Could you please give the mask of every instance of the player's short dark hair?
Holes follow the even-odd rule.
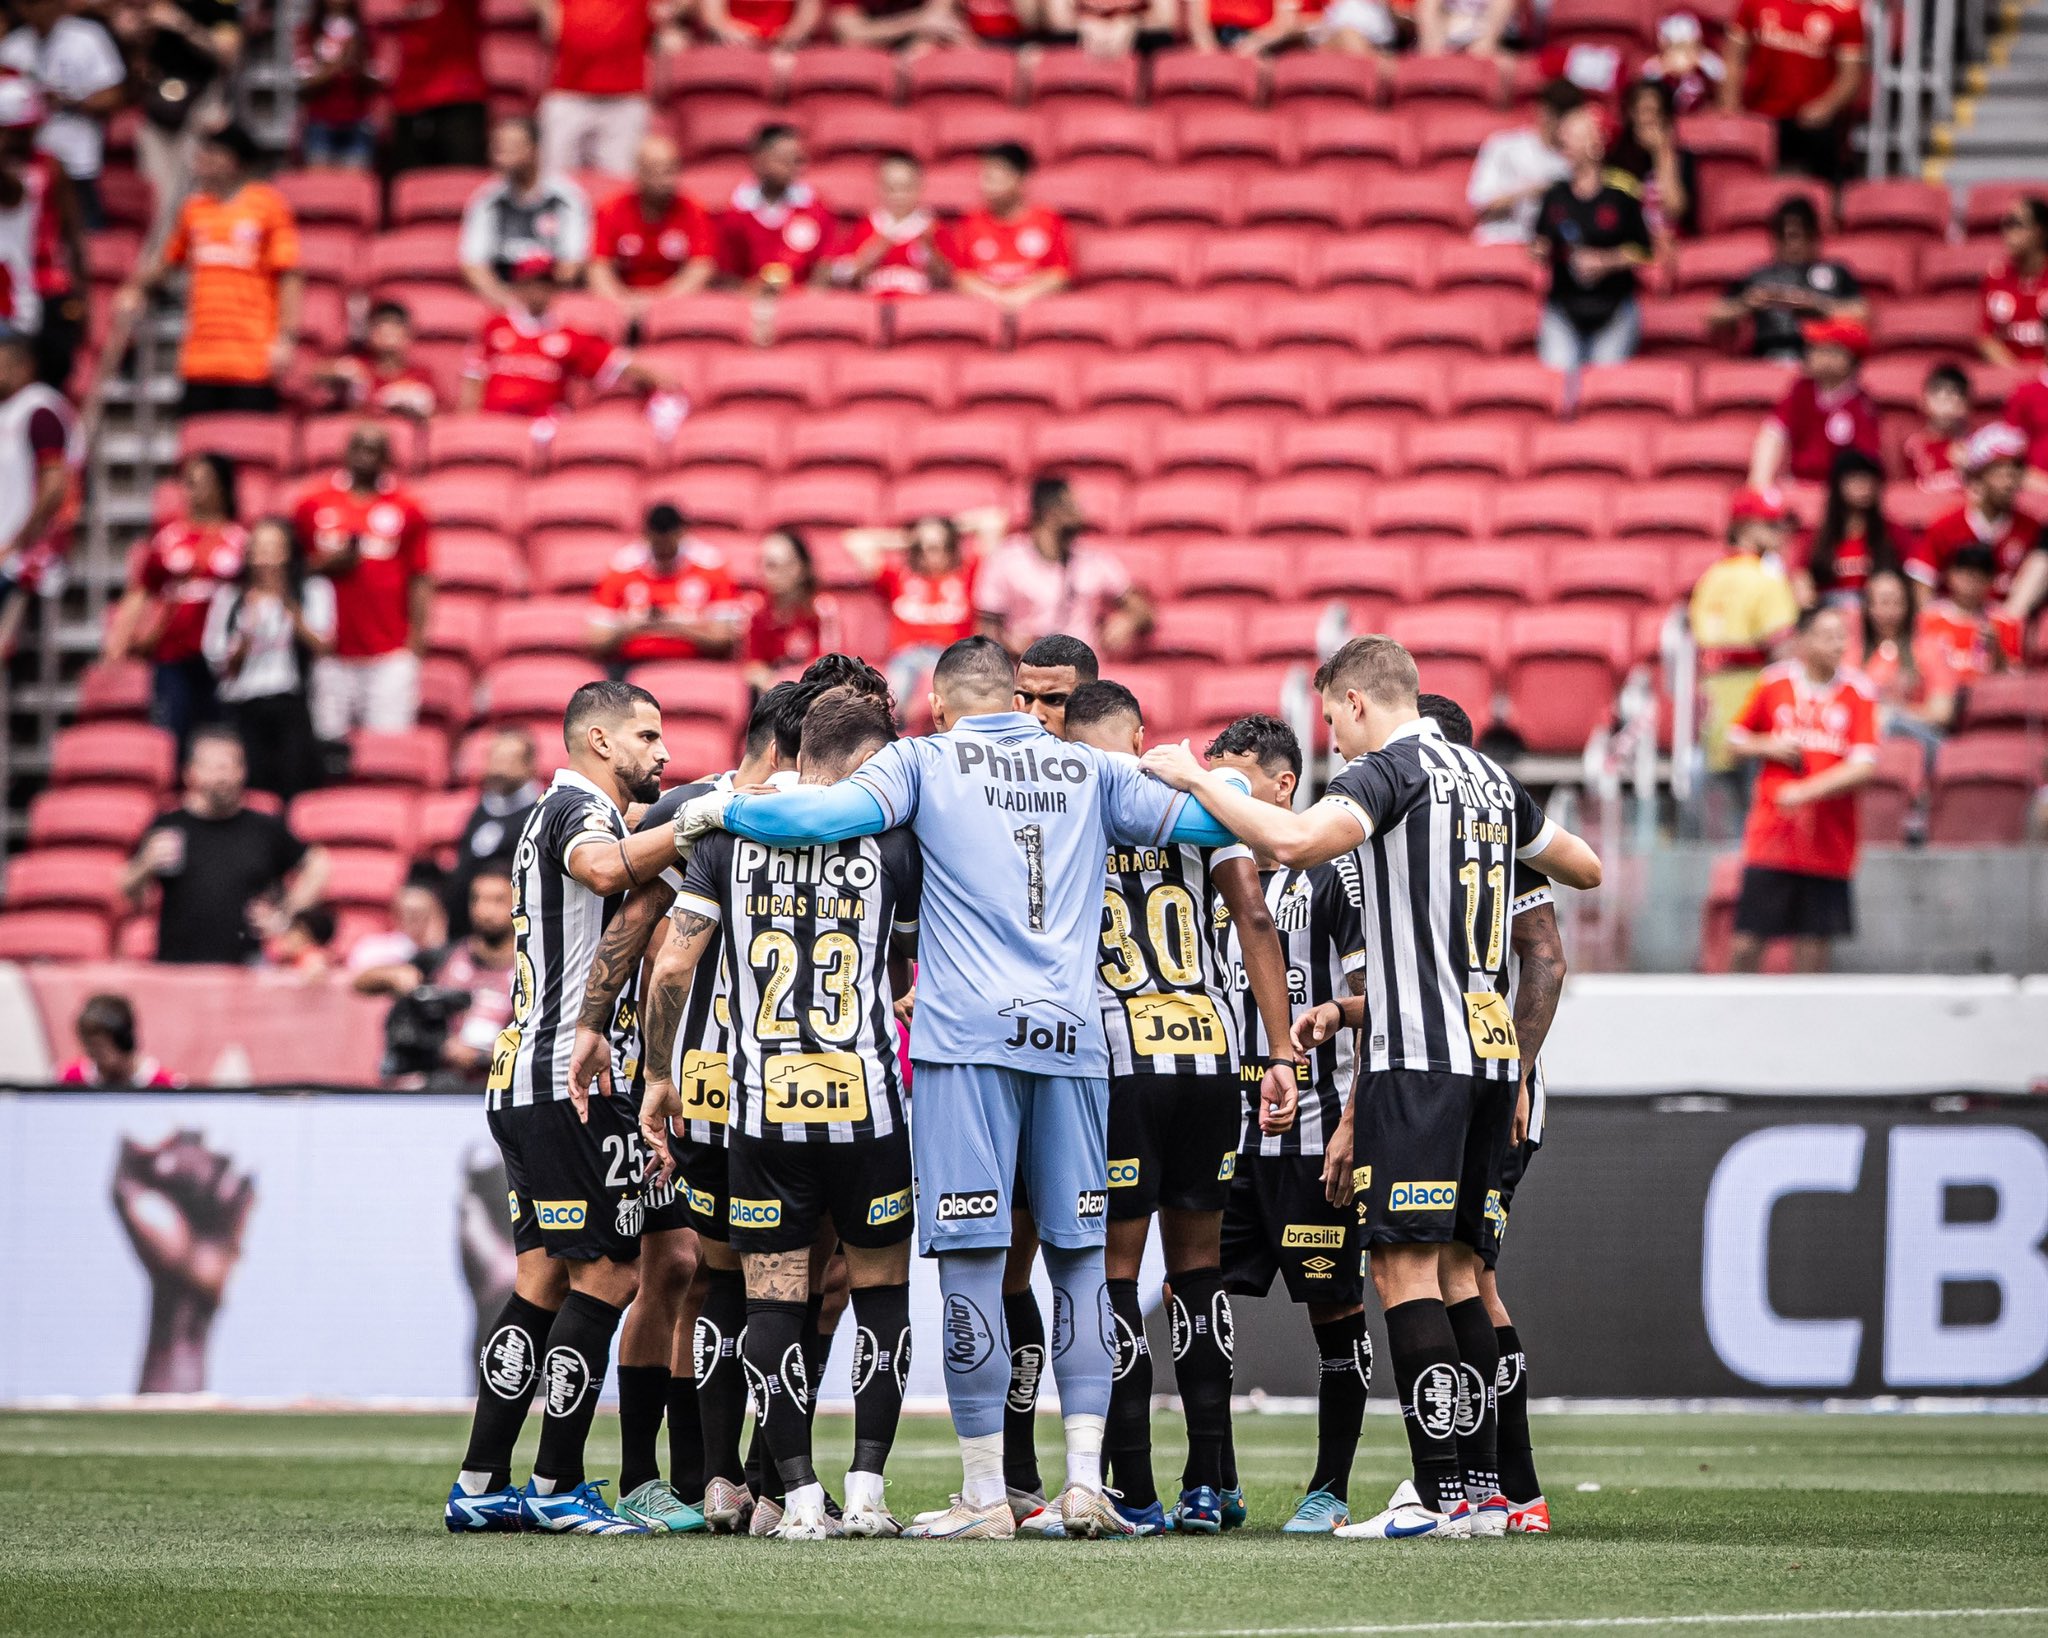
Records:
[[[1794,630],[1801,634],[1806,633],[1819,617],[1831,613],[1842,614],[1843,610],[1837,605],[1826,600],[1820,600],[1800,611],[1795,621]]]
[[[1205,754],[1211,760],[1226,755],[1250,755],[1265,772],[1276,775],[1281,771],[1291,772],[1298,781],[1303,773],[1304,757],[1299,739],[1292,728],[1279,718],[1263,713],[1252,713],[1240,717],[1227,726],[1207,745]]]
[[[749,759],[757,757],[763,753],[771,741],[778,740],[780,720],[798,686],[794,681],[783,681],[775,684],[758,696],[751,711],[744,734],[744,752]]]
[[[975,697],[992,697],[1014,693],[1016,670],[1015,663],[1006,649],[992,638],[977,635],[958,640],[944,650],[935,665],[933,673],[933,689],[940,694],[954,688]]]
[[[1425,692],[1417,695],[1417,708],[1420,715],[1437,723],[1445,739],[1462,746],[1471,747],[1475,742],[1475,729],[1468,713],[1456,701],[1445,695]]]
[[[1923,392],[1938,386],[1946,386],[1968,398],[1971,390],[1969,378],[1959,366],[1948,362],[1935,364],[1928,372],[1923,383]]]
[[[1035,168],[1035,159],[1031,149],[1017,141],[1003,141],[988,145],[982,150],[981,157],[985,160],[992,160],[1003,165],[1020,176],[1028,176]]]
[[[1069,696],[1065,716],[1066,727],[1071,731],[1125,715],[1132,717],[1142,728],[1144,719],[1141,705],[1136,695],[1123,684],[1107,679],[1085,681]]]
[[[565,745],[573,749],[578,734],[593,721],[618,721],[631,715],[640,704],[652,705],[659,711],[659,703],[649,691],[634,684],[613,680],[595,680],[579,687],[572,695],[565,711],[563,731]]]
[[[410,326],[411,322],[411,314],[406,304],[393,300],[379,300],[371,306],[368,313],[368,322],[373,325],[385,319],[395,319]]]
[[[1055,633],[1038,638],[1024,652],[1018,664],[1052,669],[1070,667],[1075,670],[1079,684],[1091,684],[1098,680],[1100,673],[1099,659],[1092,647],[1080,639],[1064,633]]]
[[[1774,238],[1782,237],[1788,226],[1797,224],[1810,236],[1818,237],[1820,230],[1820,217],[1811,199],[1796,195],[1780,202],[1772,211],[1768,219],[1769,234]]]
[[[806,667],[798,679],[800,684],[814,687],[820,691],[831,688],[846,687],[887,702],[890,696],[888,680],[882,672],[857,656],[835,651],[820,656]]]
[[[827,690],[812,705],[802,721],[802,749],[806,762],[835,770],[844,769],[870,747],[888,744],[897,737],[893,717],[885,702],[846,686]]]
[[[81,1042],[87,1034],[103,1035],[118,1052],[133,1052],[137,1043],[137,1028],[133,1007],[126,996],[112,992],[100,992],[88,998],[76,1018],[74,1029]]]
[[[776,142],[787,138],[796,139],[799,134],[795,126],[785,122],[767,122],[760,126],[755,133],[749,148],[749,153],[758,154]]]
[[[1394,639],[1377,634],[1351,638],[1319,666],[1312,681],[1320,694],[1355,689],[1377,704],[1391,707],[1412,701],[1419,692],[1419,674],[1411,654]]]

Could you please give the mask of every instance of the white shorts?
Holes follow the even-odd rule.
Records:
[[[1392,47],[1396,42],[1398,31],[1392,10],[1381,0],[1334,0],[1323,11],[1310,30],[1311,39],[1321,42],[1342,34],[1354,34],[1383,49]]]
[[[311,678],[310,707],[315,736],[326,741],[343,740],[352,729],[362,728],[380,732],[401,732],[416,726],[419,701],[420,662],[411,649],[403,649],[371,658],[324,657],[315,661]]]
[[[597,170],[624,176],[632,174],[635,154],[649,122],[649,103],[644,96],[614,96],[552,91],[542,97],[538,112],[541,140],[541,167],[548,174],[566,175],[579,170]]]

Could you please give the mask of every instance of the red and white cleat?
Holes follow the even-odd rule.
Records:
[[[1508,1533],[1517,1534],[1548,1535],[1551,1531],[1551,1522],[1547,1502],[1540,1496],[1525,1504],[1510,1504],[1507,1526]]]

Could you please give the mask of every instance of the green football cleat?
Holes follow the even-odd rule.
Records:
[[[1222,1509],[1221,1523],[1224,1531],[1234,1530],[1242,1527],[1246,1522],[1248,1511],[1243,1488],[1233,1486],[1222,1490],[1220,1494]]]
[[[1351,1522],[1347,1503],[1326,1491],[1318,1489],[1309,1493],[1298,1506],[1293,1515],[1282,1527],[1283,1534],[1331,1534]]]
[[[705,1530],[709,1527],[703,1513],[682,1501],[666,1481],[658,1478],[643,1483],[619,1502],[619,1514],[643,1525],[652,1533],[682,1534]]]

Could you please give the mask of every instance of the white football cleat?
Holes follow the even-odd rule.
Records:
[[[840,1523],[829,1515],[821,1500],[807,1507],[791,1507],[782,1512],[779,1522],[766,1533],[779,1540],[792,1541],[819,1541],[836,1538],[845,1533]],[[757,1519],[762,1508],[769,1507],[773,1503],[762,1503],[757,1509]]]
[[[1503,1538],[1508,1532],[1511,1515],[1511,1505],[1503,1494],[1495,1492],[1471,1504],[1469,1535],[1475,1539],[1488,1539]]]
[[[1466,1539],[1469,1533],[1469,1505],[1461,1503],[1459,1512],[1448,1514],[1425,1508],[1411,1480],[1404,1480],[1393,1494],[1386,1509],[1364,1521],[1339,1528],[1332,1533],[1339,1538],[1398,1540],[1416,1539],[1447,1540]]]
[[[854,1506],[846,1509],[841,1522],[844,1536],[856,1538],[888,1538],[903,1535],[904,1528],[883,1504],[877,1503],[872,1506]],[[944,1515],[944,1509],[918,1515],[919,1519],[928,1521]]]
[[[917,1539],[944,1540],[1009,1540],[1016,1536],[1016,1523],[1008,1504],[999,1501],[980,1508],[969,1504],[957,1493],[948,1507],[933,1514],[920,1514],[904,1535]]]
[[[1064,1536],[1069,1539],[1095,1539],[1114,1536],[1136,1536],[1140,1527],[1122,1514],[1108,1491],[1070,1484],[1059,1496],[1053,1505],[1057,1508]]]

